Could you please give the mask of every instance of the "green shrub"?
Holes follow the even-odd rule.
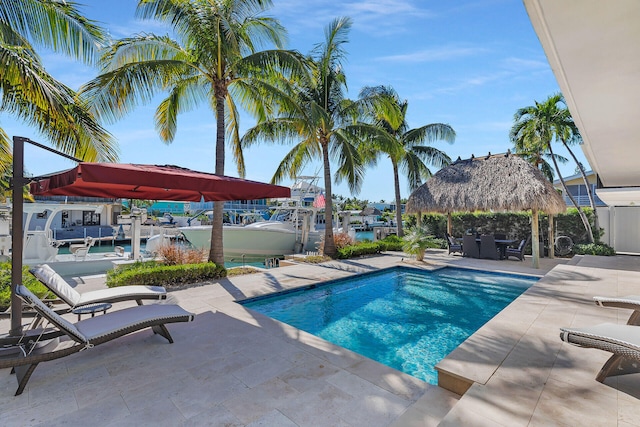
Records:
[[[337,259],[347,259],[364,255],[375,254],[379,253],[381,250],[381,245],[376,242],[374,243],[370,243],[359,243],[354,245],[350,245],[343,248],[337,250]]]
[[[591,244],[578,244],[574,245],[573,250],[574,253],[580,255],[588,255],[611,256],[616,255],[615,249],[606,244],[602,243],[595,243]]]
[[[2,262],[0,265],[0,312],[5,310],[10,306],[11,300],[11,273],[12,269],[11,262]],[[45,297],[49,291],[46,287],[39,282],[34,276],[29,273],[29,266],[23,266],[22,273],[22,284],[24,285],[39,298]]]
[[[124,286],[129,285],[144,285],[163,286],[168,287],[226,277],[226,269],[213,263],[186,264],[180,265],[166,265],[153,261],[149,262],[138,262],[131,264],[119,266],[115,269],[111,270],[107,273],[107,279],[106,283],[108,287]]]
[[[379,244],[379,251],[403,251],[403,239],[395,235],[390,235],[385,238],[375,243]]]

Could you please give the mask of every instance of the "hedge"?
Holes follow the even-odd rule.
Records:
[[[162,286],[169,287],[226,277],[227,273],[225,268],[209,262],[196,264],[170,265],[166,265],[153,261],[148,262],[137,262],[132,264],[119,266],[112,270],[108,271],[106,283],[108,287],[113,287],[131,285],[141,285]]]
[[[11,275],[12,267],[11,262],[0,262],[0,311],[5,311],[11,305]],[[41,299],[47,295],[48,289],[37,280],[33,275],[29,273],[29,266],[23,266],[22,271],[22,284],[24,285],[39,298]]]

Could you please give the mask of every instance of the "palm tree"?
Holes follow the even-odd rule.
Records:
[[[383,153],[390,159],[393,168],[396,211],[396,221],[398,228],[398,236],[403,236],[399,171],[407,176],[410,193],[423,184],[423,179],[427,179],[433,174],[427,165],[431,165],[440,168],[450,164],[451,160],[446,153],[434,147],[427,145],[438,140],[443,140],[450,143],[454,143],[456,134],[453,128],[447,124],[437,123],[429,124],[418,128],[410,129],[406,119],[406,114],[408,107],[408,100],[400,100],[396,91],[390,87],[378,86],[363,88],[360,93],[360,101],[365,107],[365,116],[368,123],[361,126],[361,132],[367,135],[371,143],[364,149],[371,155],[375,157]]]
[[[106,37],[102,29],[81,15],[73,3],[43,0],[3,0],[0,5],[0,111],[7,112],[35,127],[60,150],[75,157],[88,161],[117,161],[117,148],[111,135],[102,128],[90,113],[85,103],[69,88],[48,75],[33,45],[52,49],[57,52],[91,63],[97,50],[104,44]],[[6,172],[11,158],[9,136],[0,129],[0,171]]]
[[[311,77],[289,85],[282,85],[283,95],[277,117],[262,121],[247,131],[243,138],[243,146],[249,146],[258,142],[277,143],[295,143],[294,147],[288,152],[277,168],[272,179],[272,183],[278,183],[286,177],[294,178],[301,173],[307,163],[317,157],[322,158],[325,193],[325,221],[326,225],[323,243],[323,253],[333,258],[336,254],[332,223],[332,186],[331,159],[337,160],[338,168],[335,174],[336,182],[346,181],[353,193],[358,193],[363,180],[364,169],[352,128],[357,112],[353,102],[345,99],[346,78],[341,64],[345,54],[343,46],[348,41],[347,35],[352,23],[349,18],[344,17],[336,19],[325,28],[325,41],[315,46],[308,59],[313,69]]]
[[[552,141],[561,141],[568,149],[567,142],[575,138],[577,130],[570,113],[564,104],[564,98],[560,93],[551,96],[541,104],[535,101],[535,105],[522,108],[517,111],[514,116],[514,124],[510,132],[510,138],[514,145],[530,149],[538,147],[539,151],[546,150],[550,156],[552,160],[565,194],[568,196],[577,209],[588,236],[589,242],[593,242],[593,234],[587,217],[572,195],[568,191],[563,177],[560,172],[557,158],[553,152]]]
[[[141,103],[148,103],[156,93],[169,93],[156,109],[155,124],[161,138],[166,144],[172,142],[177,132],[177,115],[205,103],[215,111],[216,127],[215,174],[224,174],[225,152],[225,136],[229,137],[239,174],[242,178],[245,172],[244,161],[240,145],[238,103],[259,118],[265,117],[271,105],[264,101],[270,89],[267,79],[271,71],[278,67],[285,71],[300,67],[299,57],[293,52],[276,49],[259,51],[258,47],[269,43],[279,48],[284,44],[285,30],[277,20],[259,15],[272,5],[270,0],[139,0],[135,15],[144,19],[154,19],[171,25],[178,39],[150,34],[141,34],[115,42],[101,58],[102,74],[85,86],[83,90],[89,97],[97,113],[109,120],[117,120]],[[223,202],[214,202],[213,223],[209,261],[223,265],[224,257],[222,242]]]

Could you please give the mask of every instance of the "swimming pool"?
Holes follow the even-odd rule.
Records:
[[[456,347],[538,280],[537,278],[446,267],[432,272],[403,267],[398,267],[329,282],[315,287],[247,300],[241,303],[247,307],[430,383],[437,384],[437,375],[434,366]]]

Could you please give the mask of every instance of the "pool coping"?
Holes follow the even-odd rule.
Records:
[[[532,323],[530,319],[519,317],[525,312],[531,312],[531,308],[539,297],[539,289],[548,285],[542,275],[539,280],[526,290],[473,334],[451,352],[434,367],[438,372],[438,386],[462,396],[474,383],[486,384],[493,375],[507,358],[530,327]],[[546,305],[542,304],[536,304],[541,312]]]

